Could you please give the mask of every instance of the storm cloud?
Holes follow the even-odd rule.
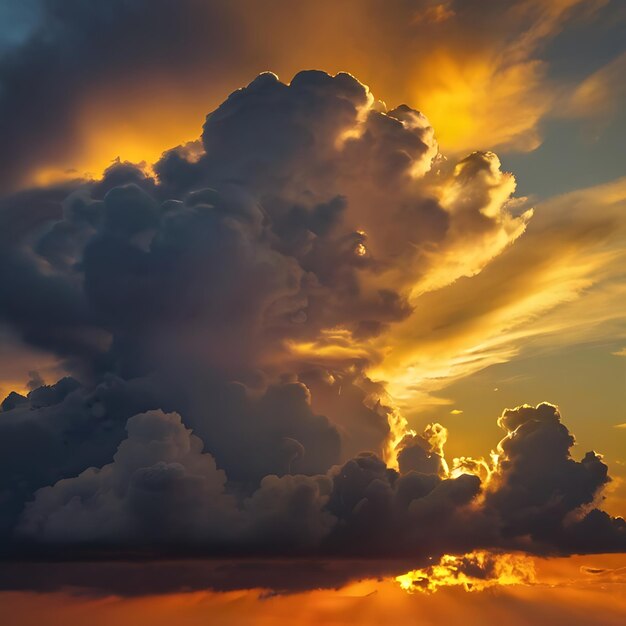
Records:
[[[389,109],[352,75],[304,71],[285,84],[271,73],[263,73],[208,114],[199,140],[168,150],[153,168],[118,162],[101,179],[13,195],[3,200],[2,219],[8,227],[0,253],[0,320],[21,340],[60,359],[69,376],[52,385],[34,386],[27,395],[13,393],[3,401],[0,416],[1,551],[8,557],[63,554],[65,558],[116,555],[233,556],[416,559],[480,549],[519,550],[539,554],[626,550],[626,523],[598,509],[609,472],[600,455],[589,451],[579,462],[569,454],[574,441],[553,404],[505,410],[498,422],[505,432],[492,461],[445,459],[445,429],[433,423],[422,434],[410,431],[380,382],[370,379],[369,367],[385,359],[378,340],[415,309],[415,296],[478,273],[523,233],[533,212],[516,212],[511,200],[516,184],[492,152],[476,152],[454,162],[442,157],[427,117],[407,106]]]

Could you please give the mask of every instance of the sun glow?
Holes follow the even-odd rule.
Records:
[[[532,584],[536,581],[534,560],[524,555],[512,554],[497,554],[484,551],[476,551],[461,556],[451,555],[443,555],[438,564],[410,571],[403,575],[397,576],[395,580],[403,590],[409,593],[418,592],[430,594],[434,593],[443,587],[461,586],[467,591],[481,591],[495,586],[528,585]]]

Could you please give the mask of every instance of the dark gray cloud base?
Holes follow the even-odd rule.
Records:
[[[208,116],[199,142],[169,150],[155,166],[155,179],[131,164],[115,163],[101,180],[18,194],[3,200],[1,219],[6,226],[0,251],[0,319],[24,341],[59,356],[71,375],[50,386],[39,386],[34,372],[28,396],[13,393],[3,401],[0,416],[0,536],[5,557],[228,556],[413,559],[483,548],[553,554],[626,550],[626,524],[596,508],[609,475],[601,457],[590,451],[578,462],[569,455],[574,441],[553,405],[507,409],[499,420],[505,435],[489,482],[472,473],[449,473],[442,448],[432,444],[438,428],[404,438],[398,447],[399,471],[381,460],[390,435],[384,389],[365,375],[369,357],[351,354],[322,363],[289,350],[290,343],[317,342],[327,329],[342,328],[354,342],[374,337],[411,312],[405,277],[425,275],[439,251],[447,254],[458,246],[484,241],[491,232],[517,232],[522,222],[493,205],[499,183],[494,155],[476,153],[451,166],[440,159],[428,121],[407,106],[384,112],[365,87],[349,75],[302,72],[288,85],[264,73]],[[468,192],[452,210],[431,190],[449,183]],[[430,253],[406,256],[420,246]]]

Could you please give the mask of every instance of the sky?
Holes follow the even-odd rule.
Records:
[[[44,613],[61,623],[176,623],[273,623],[290,615],[305,623],[438,623],[535,622],[542,624],[623,624],[626,606],[612,600],[623,591],[626,556],[626,171],[626,6],[618,0],[302,0],[113,0],[101,4],[75,0],[0,0],[0,605],[16,625],[40,623]]]

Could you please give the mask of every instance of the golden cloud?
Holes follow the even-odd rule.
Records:
[[[49,69],[51,77],[58,71],[60,96],[57,127],[63,114],[67,130],[49,138],[40,133],[36,140],[48,150],[31,154],[26,182],[46,183],[83,175],[99,176],[113,159],[153,162],[168,146],[195,137],[205,112],[217,103],[222,93],[236,88],[259,72],[270,69],[283,76],[314,66],[332,73],[348,70],[359,76],[380,98],[421,109],[435,125],[444,151],[459,154],[478,149],[534,150],[541,142],[539,123],[557,105],[562,110],[561,86],[547,78],[548,63],[542,59],[542,47],[571,21],[592,15],[605,0],[520,0],[502,5],[390,1],[382,5],[374,0],[329,1],[293,3],[277,0],[262,4],[240,0],[225,7],[212,3],[181,5],[180,22],[193,21],[195,29],[182,32],[167,60],[143,54],[133,42],[122,42],[110,23],[102,24],[98,32],[108,33],[120,48],[120,66],[116,71],[78,72],[76,80],[62,67]],[[620,62],[578,87],[570,109],[578,113],[593,108],[620,67]],[[59,47],[77,45],[71,55],[78,60],[100,53],[95,38],[80,39],[78,43],[60,41]],[[161,36],[157,22],[146,21],[143,37],[152,46]],[[212,33],[217,28],[231,36],[226,38]],[[173,19],[172,28],[182,27]]]

